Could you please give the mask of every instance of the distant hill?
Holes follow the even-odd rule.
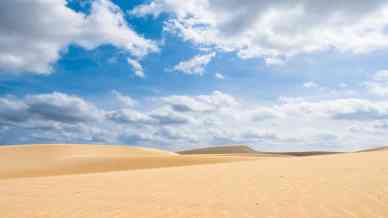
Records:
[[[338,152],[320,151],[306,151],[302,152],[257,152],[259,153],[268,154],[279,155],[296,156],[300,157],[305,156],[309,156],[324,155],[328,155],[337,154],[346,153],[344,152]]]
[[[203,148],[188,150],[177,152],[179,154],[255,154],[258,152],[248,146],[244,145],[232,145],[230,146],[223,146],[211,147]]]
[[[379,147],[375,148],[367,149],[356,151],[358,153],[365,152],[380,151],[384,150],[388,150],[388,147],[386,146],[382,147]]]
[[[315,151],[295,152],[265,152],[257,151],[253,149],[246,145],[229,145],[225,146],[222,146],[210,147],[188,150],[181,151],[176,153],[184,155],[203,154],[242,154],[248,155],[269,156],[307,156],[322,155],[337,154],[342,152]]]

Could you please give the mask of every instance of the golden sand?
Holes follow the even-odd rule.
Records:
[[[33,178],[0,178],[0,218],[18,218],[22,217],[37,218],[85,218],[114,217],[118,218],[131,217],[168,217],[179,218],[204,217],[208,218],[225,217],[237,218],[244,217],[304,218],[319,217],[339,217],[388,218],[388,150],[370,152],[306,157],[250,157],[249,161],[236,161],[225,163],[184,166],[175,167],[90,173],[92,172],[58,176],[37,175]],[[179,156],[162,152],[161,156],[173,158]],[[13,155],[13,164],[24,160]],[[8,163],[3,154],[0,158],[1,163]],[[138,156],[138,163],[142,162],[142,158]],[[13,167],[6,167],[2,164],[1,169]],[[178,161],[184,161],[185,156]],[[150,161],[145,158],[143,162]],[[212,158],[208,155],[207,160]]]
[[[202,155],[184,156],[171,152],[154,149],[138,147],[100,145],[69,145],[32,145],[4,146],[0,147],[0,178],[33,177],[75,174],[80,174],[102,172],[121,171],[138,169],[159,168],[181,166],[227,162],[240,161],[253,159],[255,157],[245,157],[242,155],[224,155],[220,156],[208,155]]]

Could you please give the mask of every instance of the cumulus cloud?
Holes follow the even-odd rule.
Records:
[[[367,88],[370,94],[374,95],[383,97],[388,96],[388,88],[387,86],[388,84],[384,84],[372,82],[368,82],[370,83],[367,83]]]
[[[206,65],[211,61],[214,56],[215,58],[216,53],[208,53],[210,54],[200,55],[194,56],[194,57],[188,60],[183,61],[179,63],[175,66],[172,68],[176,71],[181,72],[185,74],[192,75],[197,75],[202,76],[204,72],[205,68]]]
[[[388,82],[388,70],[383,70],[376,72],[376,73],[373,78],[375,81]]]
[[[370,81],[366,82],[365,84],[367,89],[370,94],[382,97],[384,97],[388,96],[388,70],[381,70],[377,72],[376,72]]]
[[[131,67],[134,72],[135,75],[139,77],[144,78],[145,76],[144,74],[144,70],[141,64],[136,60],[129,58],[127,60],[128,63]]]
[[[62,93],[55,92],[50,94],[44,94],[28,96],[25,100],[25,102],[28,106],[27,111],[31,116],[36,116],[41,119],[48,120],[64,122],[69,123],[75,122],[79,122],[94,121],[99,119],[101,115],[99,110],[92,104],[76,96],[67,95]]]
[[[316,118],[320,117],[324,117],[333,119],[338,120],[353,120],[362,121],[379,120],[387,118],[388,112],[388,105],[386,102],[378,101],[373,101],[365,99],[343,99],[325,100],[313,102],[304,100],[300,101],[283,104],[279,106],[279,110],[287,114],[299,115],[304,114],[304,116],[312,116]]]
[[[365,53],[388,46],[388,37],[385,28],[388,23],[388,9],[386,0],[360,1],[342,0],[334,4],[327,1],[310,1],[306,0],[298,1],[272,1],[268,0],[260,1],[245,0],[241,1],[199,0],[154,0],[133,9],[130,13],[139,16],[145,16],[149,15],[156,17],[164,13],[169,15],[164,27],[165,31],[178,35],[184,40],[192,42],[201,47],[219,49],[225,51],[235,51],[242,58],[262,57],[270,64],[277,64],[288,58],[298,54],[315,52],[324,50],[335,49],[341,52]]]
[[[224,80],[225,79],[224,75],[220,73],[216,73],[215,75],[215,79],[216,78],[220,80]]]
[[[388,129],[388,118],[387,120],[383,120],[378,122],[374,124],[374,127],[378,129],[384,129],[382,130]]]
[[[248,103],[220,91],[215,91],[208,94],[192,96],[167,96],[149,99],[153,104],[137,101],[135,106],[123,94],[115,93],[123,102],[113,99],[114,104],[106,108],[100,104],[95,104],[81,97],[57,92],[45,94],[28,95],[20,98],[10,96],[0,97],[0,144],[15,143],[103,143],[126,144],[148,146],[167,146],[171,149],[181,149],[203,145],[226,144],[249,144],[256,147],[268,150],[337,149],[347,149],[350,145],[367,146],[387,143],[385,135],[388,117],[388,105],[385,101],[354,98],[312,101],[301,98],[282,98],[279,102],[271,104],[259,104],[252,102]]]
[[[157,123],[164,126],[165,125],[178,125],[187,124],[191,122],[193,122],[192,118],[184,114],[169,110],[169,109],[162,108],[160,109],[155,110],[157,111],[152,112],[150,116],[157,121]]]
[[[191,97],[193,96],[170,96],[162,98],[162,101],[166,104],[171,106],[175,111],[182,112],[188,112],[186,111],[195,112],[209,112],[214,111],[221,108],[225,108],[232,107],[238,105],[238,101],[234,97],[219,91],[215,91],[209,95],[202,95]]]
[[[194,143],[198,143],[199,141],[190,129],[176,128],[169,127],[167,126],[168,127],[163,127],[158,130],[157,134],[160,138],[164,138],[170,140],[176,140],[183,143],[190,142],[190,144]]]
[[[342,111],[336,111],[336,113],[332,116],[336,119],[341,120],[356,120],[360,121],[367,120],[380,120],[387,119],[388,117],[388,105],[384,104],[357,104],[357,105]]]
[[[2,71],[15,72],[28,72],[46,74],[52,72],[52,66],[66,50],[70,44],[75,44],[89,50],[94,49],[102,45],[109,44],[121,49],[134,56],[140,58],[149,53],[158,51],[158,46],[154,41],[148,40],[139,35],[128,25],[120,8],[108,0],[96,0],[91,3],[90,10],[88,14],[77,12],[67,7],[67,1],[63,0],[41,1],[35,0],[29,1],[0,1],[0,68]]]
[[[107,112],[106,115],[107,118],[115,122],[125,124],[151,124],[156,123],[154,119],[147,115],[132,109],[124,108],[125,109],[121,109]]]
[[[346,83],[340,83],[339,86],[340,88],[344,89],[348,87],[349,85]]]
[[[281,59],[282,58],[272,57],[269,57],[265,58],[265,63],[268,65],[283,65],[285,64],[285,60]]]
[[[51,143],[65,143],[79,141],[79,143],[89,141],[93,141],[94,135],[99,134],[96,127],[104,118],[104,111],[97,108],[94,104],[79,97],[57,92],[47,94],[29,95],[22,98],[8,97],[4,97],[0,98],[1,107],[0,108],[0,127],[3,127],[3,131],[0,131],[0,143],[38,143],[42,142]]]
[[[120,106],[125,108],[129,107],[130,108],[136,106],[138,104],[136,100],[129,96],[127,96],[115,90],[113,90],[112,93],[114,97],[115,97],[117,101]]]
[[[249,111],[252,121],[260,121],[273,119],[280,118],[284,117],[285,115],[284,113],[276,108],[266,107],[256,107],[251,111]]]
[[[302,85],[306,88],[315,88],[320,86],[316,83],[312,81],[310,81],[305,83]]]
[[[157,138],[152,134],[147,133],[143,132],[135,132],[137,133],[131,132],[126,132],[128,133],[123,133],[123,134],[119,136],[119,141],[128,145],[144,146],[148,146],[149,145],[156,142]]]
[[[270,139],[274,139],[276,138],[276,134],[267,131],[249,130],[245,132],[244,132],[242,136],[245,138],[247,138],[249,140],[255,140]]]
[[[0,98],[0,106],[1,104],[0,111],[0,123],[17,122],[25,121],[28,118],[27,111],[28,106],[23,102],[11,99],[4,98]]]
[[[102,115],[100,111],[92,104],[78,97],[67,95],[62,93],[54,92],[55,93],[28,96],[21,100],[19,99],[14,99],[0,98],[2,105],[0,112],[2,121],[22,122],[31,119],[37,119],[49,121],[55,121],[67,123],[73,123],[94,121],[98,121]]]

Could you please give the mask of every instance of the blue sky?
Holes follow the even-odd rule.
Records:
[[[86,0],[55,0],[46,2],[32,0],[27,2],[2,1],[0,9],[0,144],[43,143],[97,143],[139,145],[175,150],[213,145],[245,143],[262,150],[349,150],[387,144],[388,118],[388,65],[386,61],[388,49],[388,1],[358,1],[343,0],[334,5],[330,3],[309,1],[274,1],[164,0],[134,1]]]

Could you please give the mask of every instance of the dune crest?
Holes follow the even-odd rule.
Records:
[[[365,149],[357,151],[356,152],[360,153],[364,152],[368,152],[381,151],[388,150],[388,146],[384,146],[380,147],[373,148],[367,149]]]
[[[226,146],[220,146],[208,147],[196,149],[188,150],[177,152],[177,153],[185,155],[202,154],[226,155],[236,155],[236,154],[240,155],[263,156],[280,156],[287,157],[291,156],[295,157],[312,156],[320,155],[339,154],[343,152],[316,151],[312,151],[292,152],[269,152],[257,151],[246,145],[228,145]]]
[[[188,150],[178,152],[176,153],[183,154],[253,154],[257,153],[255,150],[246,145],[230,145],[226,146],[219,146],[200,148],[196,149]]]

